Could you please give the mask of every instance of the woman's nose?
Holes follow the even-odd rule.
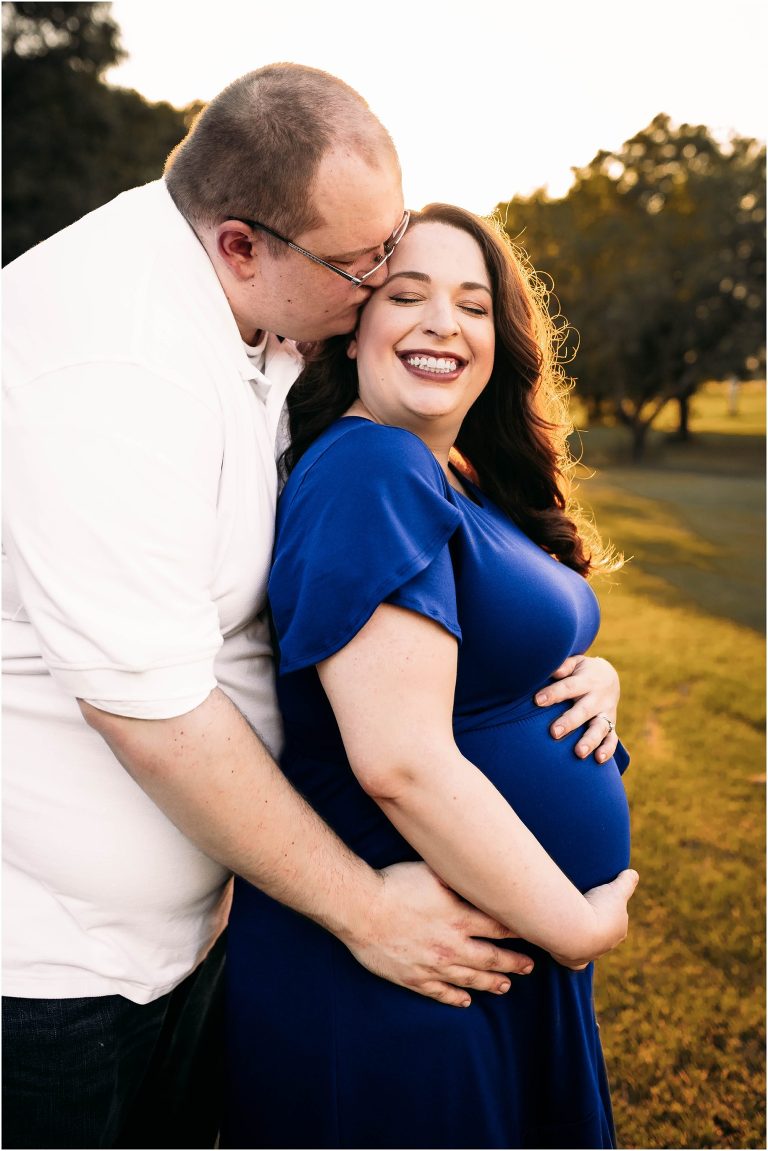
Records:
[[[446,338],[458,333],[459,327],[455,312],[450,302],[437,299],[432,299],[423,316],[423,324],[424,330],[433,334],[440,338]]]

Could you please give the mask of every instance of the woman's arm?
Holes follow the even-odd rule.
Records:
[[[510,984],[506,973],[529,971],[531,959],[487,942],[505,935],[495,922],[458,899],[422,864],[400,864],[377,872],[352,853],[291,786],[245,719],[221,690],[215,689],[203,704],[184,715],[163,720],[145,720],[110,714],[80,700],[84,720],[103,737],[121,764],[164,813],[204,852],[269,894],[335,933],[362,964],[380,976],[447,1004],[466,1006],[471,1000],[465,988],[499,992]]]
[[[570,966],[580,966],[616,946],[627,934],[626,904],[637,878],[632,871],[585,897],[568,880],[490,781],[459,752],[452,735],[452,714],[457,668],[457,641],[431,619],[398,607],[383,604],[346,647],[319,665],[320,678],[335,713],[352,767],[360,782],[402,834],[448,885],[519,935],[545,949]]]

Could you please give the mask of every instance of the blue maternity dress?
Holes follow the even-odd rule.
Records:
[[[629,821],[620,772],[628,761],[623,749],[605,765],[574,756],[580,732],[557,742],[547,730],[560,709],[538,709],[531,698],[568,655],[588,649],[600,625],[597,601],[586,581],[533,544],[480,490],[454,491],[423,441],[406,431],[347,416],[330,427],[306,453],[292,474],[280,501],[270,597],[280,656],[278,686],[287,739],[281,764],[287,776],[355,852],[377,868],[417,856],[355,780],[314,665],[346,645],[383,601],[433,618],[459,640],[454,726],[459,750],[488,776],[567,875],[582,890],[610,880],[629,863]],[[614,1146],[610,1101],[592,997],[592,968],[573,973],[530,944],[513,943],[536,960],[532,975],[515,978],[506,996],[475,993],[469,1009],[450,1008],[377,978],[359,965],[335,937],[238,879],[228,934],[228,1105],[221,1146],[244,1148],[597,1148]]]

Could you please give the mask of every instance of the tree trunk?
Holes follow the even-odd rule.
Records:
[[[689,442],[691,438],[689,426],[690,408],[690,401],[691,395],[688,391],[676,397],[679,411],[678,416],[678,427],[672,438],[679,442]]]
[[[588,426],[598,426],[605,422],[605,399],[601,396],[590,395],[586,398],[587,416]]]
[[[651,425],[650,421],[643,421],[639,419],[635,419],[631,424],[632,440],[632,461],[639,464],[644,458],[647,439],[647,434]]]

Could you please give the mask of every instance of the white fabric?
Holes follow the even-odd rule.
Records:
[[[3,616],[5,881],[3,891],[6,995],[64,997],[118,993],[142,1003],[164,994],[191,971],[221,929],[227,894],[227,874],[184,838],[131,779],[81,717],[76,696],[116,714],[152,719],[180,715],[199,705],[218,683],[276,753],[281,739],[265,605],[276,496],[275,436],[282,403],[301,363],[294,346],[271,335],[250,360],[211,262],[160,181],[124,194],[13,262],[4,272],[3,311],[5,350]]]

